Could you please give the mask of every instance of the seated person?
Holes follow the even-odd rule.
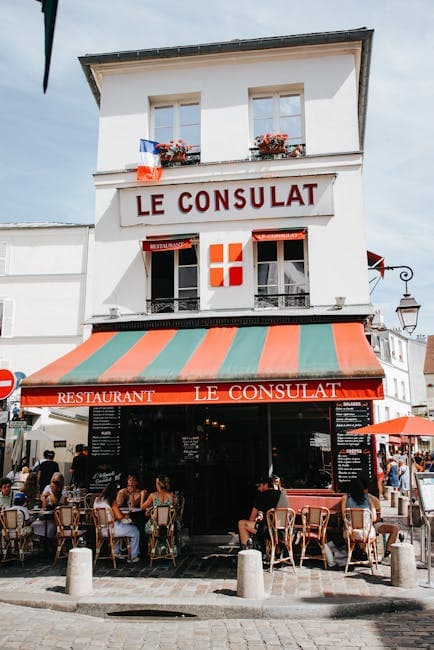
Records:
[[[258,492],[250,516],[248,520],[239,520],[238,526],[241,548],[246,549],[250,535],[262,534],[266,526],[265,521],[266,512],[272,508],[276,508],[280,497],[280,491],[273,488],[273,480],[268,477],[264,477],[259,480],[258,487]]]
[[[0,481],[0,509],[7,508],[11,507],[12,503],[12,494],[11,490],[12,486],[12,480],[6,477],[2,477]]]
[[[41,499],[42,509],[47,511],[54,510],[57,506],[66,505],[66,491],[64,488],[64,478],[61,473],[56,472],[52,475],[51,482],[44,489],[41,495]],[[54,518],[48,518],[49,514],[46,513],[42,519],[36,519],[32,524],[33,532],[39,537],[55,538],[57,529]]]
[[[177,506],[175,494],[171,490],[169,477],[161,475],[156,478],[156,491],[152,493],[146,498],[142,498],[141,503],[141,508],[147,515],[151,511],[153,507],[160,506],[171,506],[175,507]],[[146,523],[145,528],[145,533],[148,538],[156,531],[154,519],[150,518]],[[177,550],[175,547],[175,557],[177,554]]]
[[[383,522],[381,515],[381,507],[380,500],[376,497],[368,493],[368,484],[362,479],[365,489],[365,493],[367,493],[370,501],[375,508],[376,512],[376,520],[374,523],[374,528],[378,536],[379,535],[388,535],[383,557],[381,563],[386,565],[390,564],[391,547],[397,540],[399,532],[399,527],[395,524]]]
[[[271,477],[273,485],[273,489],[280,492],[279,498],[276,508],[289,508],[289,502],[286,493],[285,489],[282,484],[282,482],[279,476],[273,474]]]
[[[129,474],[127,481],[127,486],[119,490],[116,497],[116,502],[119,507],[138,508],[140,507],[142,493],[139,488],[139,482],[137,476],[133,474]]]
[[[111,512],[114,518],[114,533],[116,537],[129,537],[131,541],[131,557],[127,561],[130,563],[136,563],[140,561],[139,552],[139,540],[140,536],[138,528],[132,524],[130,519],[124,517],[119,508],[116,501],[117,487],[113,481],[106,485],[102,492],[94,501],[94,509],[101,508],[105,508]],[[120,554],[119,542],[116,543],[115,550],[116,557],[120,559],[126,559],[126,556]]]
[[[20,513],[18,516],[18,522],[22,529],[22,534],[26,536],[32,534],[32,529],[30,523],[30,514],[28,509],[25,504],[26,504],[26,498],[24,492],[16,492],[14,497],[12,509],[16,510]]]
[[[382,534],[389,534],[384,555],[382,561],[385,565],[390,563],[391,545],[395,542],[398,536],[399,530],[398,526],[390,523],[385,523],[381,521],[381,511],[380,502],[375,496],[368,494],[368,482],[364,478],[352,480],[350,486],[350,492],[348,496],[344,495],[342,502],[342,515],[345,520],[345,508],[364,508],[371,511],[373,524],[373,535]]]

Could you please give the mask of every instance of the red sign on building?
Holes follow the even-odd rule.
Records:
[[[14,391],[16,379],[14,374],[8,369],[0,369],[0,399],[6,399]]]

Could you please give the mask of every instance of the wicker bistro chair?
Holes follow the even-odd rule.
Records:
[[[269,559],[270,574],[273,570],[274,565],[286,562],[290,562],[295,573],[295,565],[293,555],[292,547],[294,526],[296,514],[292,508],[275,508],[267,511],[266,516],[269,538],[266,544],[266,551],[267,559]],[[280,548],[280,558],[276,558],[276,553]],[[284,552],[288,554],[283,557]]]
[[[175,552],[175,530],[177,513],[175,507],[166,505],[153,506],[150,516],[151,528],[151,532],[148,549],[151,567],[153,561],[159,559],[171,559],[176,567]]]
[[[57,536],[57,545],[54,563],[55,564],[61,556],[62,550],[67,545],[68,541],[73,549],[76,547],[80,538],[85,534],[84,530],[80,529],[80,513],[79,509],[73,506],[59,506],[54,511],[54,518],[57,529],[56,538]],[[62,557],[66,557],[65,553]]]
[[[116,559],[115,546],[119,541],[123,541],[127,549],[128,559],[131,559],[131,541],[130,537],[124,536],[116,536],[114,530],[114,516],[111,509],[104,507],[98,507],[93,509],[92,514],[95,527],[95,546],[94,567],[98,559],[112,559],[113,567],[116,568]],[[109,554],[101,557],[100,552],[105,542],[107,545]]]
[[[1,556],[2,562],[9,560],[19,559],[23,566],[25,553],[33,551],[33,532],[31,527],[24,525],[24,517],[22,512],[13,508],[3,510],[0,514],[1,534]],[[16,551],[17,555],[7,558],[8,552]]]
[[[301,510],[301,519],[302,523],[301,538],[301,548],[300,567],[305,559],[311,559],[322,560],[326,569],[328,567],[325,552],[325,548],[327,541],[327,527],[330,516],[330,511],[327,507],[305,506]],[[308,547],[314,545],[317,547],[317,553],[307,552]]]
[[[346,538],[348,555],[345,570],[346,574],[350,565],[359,564],[366,565],[371,568],[371,573],[374,574],[373,565],[374,561],[378,570],[378,562],[376,540],[376,532],[373,525],[373,520],[371,510],[364,508],[348,508],[345,510],[344,529],[344,537]],[[365,546],[367,560],[353,560],[352,555],[356,544],[361,544]]]

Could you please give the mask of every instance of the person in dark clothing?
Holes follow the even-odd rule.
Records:
[[[70,471],[71,473],[71,485],[73,485],[77,488],[86,488],[88,484],[88,455],[84,453],[84,444],[77,444],[75,449],[76,455],[73,460]]]
[[[38,468],[38,476],[40,492],[42,493],[45,487],[50,484],[51,479],[54,473],[59,471],[59,467],[58,463],[54,460],[55,452],[51,450],[44,451],[44,456],[45,460],[41,462]]]
[[[239,520],[238,526],[241,548],[243,549],[247,548],[247,542],[251,535],[256,535],[264,525],[264,519],[267,511],[276,507],[280,497],[280,491],[274,489],[272,479],[268,477],[262,477],[258,484],[258,492],[250,516],[248,520]]]

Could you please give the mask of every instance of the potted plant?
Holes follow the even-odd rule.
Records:
[[[286,142],[288,135],[284,133],[275,133],[277,134],[266,133],[255,137],[255,143],[258,148],[260,154],[281,154],[287,152],[286,146]]]
[[[181,163],[186,161],[187,152],[192,149],[192,145],[187,144],[181,139],[175,140],[171,139],[168,143],[160,143],[156,145],[160,153],[161,160],[164,164],[164,162]]]

